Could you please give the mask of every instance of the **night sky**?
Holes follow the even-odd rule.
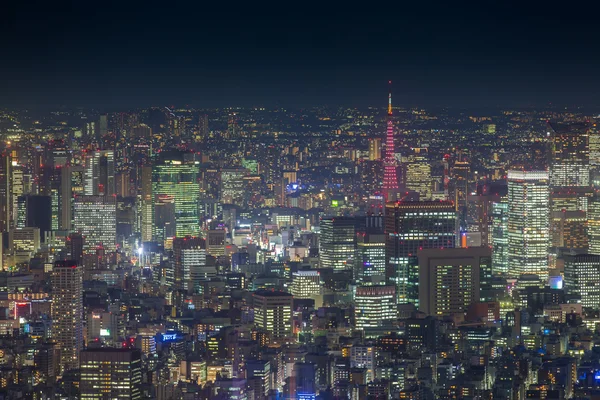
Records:
[[[341,3],[335,6],[303,2],[280,2],[264,6],[259,3],[218,2],[219,6],[172,1],[116,2],[79,1],[73,4],[17,1],[0,11],[0,106],[47,106],[59,104],[109,109],[150,105],[241,106],[385,105],[387,80],[393,80],[396,103],[408,105],[469,107],[480,106],[542,106],[548,103],[600,105],[599,33],[597,8],[582,2],[536,2],[532,5],[491,1],[469,2],[383,2]]]

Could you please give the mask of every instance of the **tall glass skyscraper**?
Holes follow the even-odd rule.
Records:
[[[551,156],[550,163],[550,185],[553,187],[558,187],[589,186],[589,142],[588,129],[589,127],[587,123],[570,124],[561,124],[549,123],[550,132]]]
[[[492,271],[494,275],[505,275],[508,271],[508,197],[504,197],[498,202],[492,203],[492,227],[491,244],[493,249],[492,256]]]
[[[347,269],[352,269],[354,265],[356,242],[355,232],[356,222],[355,218],[341,217],[333,217],[329,218],[323,218],[320,222],[319,249],[320,268]]]
[[[458,225],[457,220],[457,214],[454,204],[449,201],[433,201],[415,202],[405,201],[403,202],[390,202],[386,203],[385,224],[386,246],[386,280],[396,285],[399,304],[412,303],[418,306],[419,298],[418,290],[419,272],[417,253],[420,249],[443,248],[454,248],[456,245]]]
[[[154,204],[153,211],[155,212],[156,202],[157,196],[171,196],[174,200],[176,232],[176,237],[197,236],[199,232],[198,203],[199,195],[198,170],[197,162],[190,160],[186,160],[183,154],[177,154],[172,156],[166,157],[160,162],[153,166],[152,175],[152,196]],[[165,240],[162,230],[156,228],[156,223],[154,235],[156,240]]]
[[[545,171],[522,171],[510,170],[508,174],[508,250],[509,276],[516,277],[526,274],[539,275],[540,281],[545,282],[548,275],[548,250],[550,242],[549,227],[549,174]]]

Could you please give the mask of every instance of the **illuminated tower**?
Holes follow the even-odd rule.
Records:
[[[538,275],[541,282],[545,282],[548,275],[548,248],[550,243],[549,222],[549,190],[548,186],[549,174],[545,171],[524,171],[510,170],[508,174],[508,272],[511,277],[518,277],[525,274]]]
[[[52,281],[53,299],[51,307],[52,323],[52,337],[58,343],[60,350],[60,370],[64,371],[71,368],[77,368],[79,361],[79,353],[83,346],[83,306],[82,293],[83,289],[82,270],[75,261],[57,261],[52,271]]]
[[[386,201],[393,201],[395,194],[398,190],[398,185],[395,155],[394,137],[392,115],[392,103],[391,90],[388,97],[387,127],[386,138],[386,147],[384,163],[384,170],[383,191]]]

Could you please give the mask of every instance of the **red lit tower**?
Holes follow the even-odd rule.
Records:
[[[394,137],[392,115],[392,104],[391,89],[388,98],[387,126],[386,141],[386,148],[384,162],[383,194],[386,201],[393,201],[395,196],[398,191],[397,170],[397,166],[395,158],[395,154]]]

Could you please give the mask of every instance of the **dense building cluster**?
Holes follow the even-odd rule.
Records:
[[[224,399],[241,400],[414,399],[591,399],[600,397],[600,163],[600,132],[592,115],[562,110],[507,110],[478,114],[393,107],[390,96],[386,114],[382,109],[187,109],[153,108],[106,113],[76,109],[43,113],[9,110],[0,111],[0,399]]]

